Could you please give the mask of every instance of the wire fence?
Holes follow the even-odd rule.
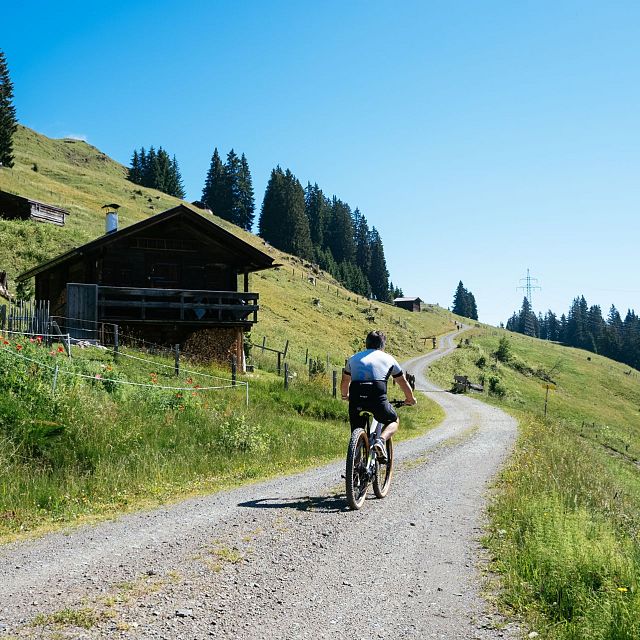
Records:
[[[242,381],[188,369],[182,369],[181,373],[217,381],[228,384],[179,386],[143,383],[109,377],[105,377],[100,373],[91,375],[62,367],[57,362],[55,366],[45,362],[40,359],[32,358],[20,352],[22,345],[17,343],[14,349],[8,341],[4,341],[0,348],[0,353],[26,362],[30,362],[53,372],[52,387],[55,392],[59,375],[94,381],[100,381],[110,384],[170,391],[174,393],[188,391],[197,393],[230,389],[244,390],[246,405],[249,406],[249,381]],[[149,369],[156,369],[162,367],[173,369],[173,366],[123,352],[117,352],[111,349],[100,345],[101,350],[109,352],[115,356],[129,358],[150,365]],[[33,336],[42,338],[46,337],[39,334],[27,334],[4,331],[5,334],[20,335],[30,338]]]

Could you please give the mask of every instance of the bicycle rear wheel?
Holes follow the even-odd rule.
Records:
[[[367,464],[369,453],[369,442],[363,429],[359,428],[353,431],[348,447],[346,463],[346,496],[349,507],[353,510],[358,510],[363,504],[365,500],[369,482],[367,476]]]
[[[382,499],[388,494],[393,470],[393,447],[392,440],[390,439],[386,441],[387,462],[376,461],[376,470],[373,481],[373,487],[376,497]]]

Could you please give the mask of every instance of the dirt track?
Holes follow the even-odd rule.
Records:
[[[451,337],[441,340],[440,350],[406,363],[406,368],[417,375],[417,387],[428,391],[446,410],[446,421],[425,436],[397,445],[397,468],[389,496],[383,501],[370,499],[359,513],[345,508],[341,462],[292,476],[188,501],[163,509],[122,517],[116,521],[0,548],[0,636],[23,637],[118,638],[395,638],[483,639],[515,636],[515,630],[500,630],[480,595],[479,545],[486,488],[513,446],[517,423],[503,412],[471,398],[440,392],[422,374],[425,365],[454,347]],[[84,617],[97,617],[92,628],[30,624],[36,614],[49,614],[67,609],[85,609]]]

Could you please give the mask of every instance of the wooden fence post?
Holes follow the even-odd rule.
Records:
[[[175,366],[174,364],[176,378],[178,375],[179,377],[180,369],[180,346],[179,344],[175,344],[174,348]]]
[[[305,359],[305,366],[308,362],[308,347],[306,348]]]
[[[237,359],[236,354],[232,355],[231,363],[232,385],[236,387],[237,375]]]
[[[285,346],[283,354],[283,359],[287,359],[286,358],[289,346],[289,340],[286,340]]]
[[[114,326],[113,324],[114,336],[114,361],[118,361],[117,360],[119,349],[119,328],[117,324],[115,324]]]
[[[266,336],[263,337],[262,346],[262,355],[264,355],[265,345],[266,347]]]
[[[335,399],[337,396],[337,371],[333,369],[333,375],[332,394]]]
[[[284,367],[284,386],[285,390],[288,390],[289,386],[289,374],[288,363],[285,362]]]
[[[279,350],[277,353],[277,371],[278,375],[281,375],[281,358],[282,354]]]

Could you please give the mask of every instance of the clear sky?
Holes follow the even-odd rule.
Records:
[[[15,103],[21,123],[52,137],[81,136],[126,165],[134,148],[161,145],[178,158],[189,200],[199,198],[213,148],[247,154],[259,209],[269,173],[276,164],[292,169],[304,185],[309,180],[361,210],[382,235],[392,280],[410,294],[448,307],[460,278],[476,297],[481,320],[497,324],[521,306],[522,293],[515,289],[529,267],[544,289],[532,298],[535,310],[566,312],[573,296],[584,293],[589,303],[640,311],[640,127],[640,2],[546,2],[326,0],[176,1],[48,2],[6,2],[0,25],[0,46],[7,56],[15,89]]]

